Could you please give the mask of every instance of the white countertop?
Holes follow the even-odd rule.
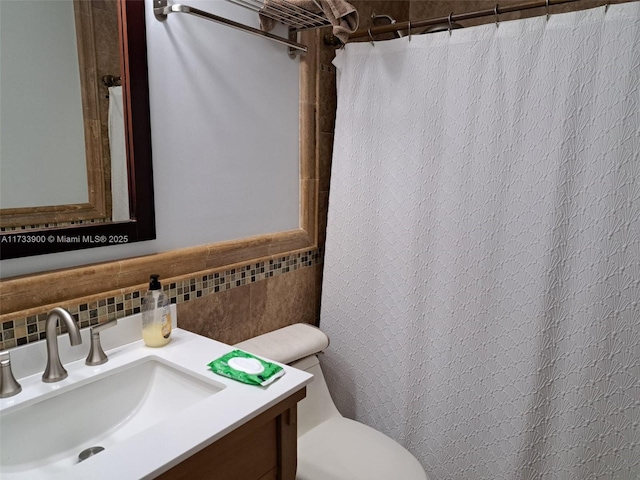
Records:
[[[45,478],[122,480],[131,479],[150,479],[169,469],[302,388],[312,380],[311,374],[283,365],[287,374],[265,388],[248,385],[214,374],[206,364],[231,351],[234,347],[176,328],[168,345],[160,348],[147,348],[140,339],[107,350],[109,344],[118,343],[117,338],[131,340],[131,336],[139,338],[140,315],[120,320],[118,325],[101,333],[105,338],[104,348],[109,358],[108,363],[95,367],[88,367],[84,362],[89,343],[84,337],[89,333],[83,330],[83,350],[74,352],[75,357],[82,355],[81,359],[64,364],[69,374],[65,380],[51,384],[41,382],[43,367],[38,372],[22,378],[16,374],[23,390],[20,394],[0,401],[0,414],[34,403],[54,392],[72,388],[80,382],[86,383],[94,376],[118,369],[149,356],[159,358],[224,386],[222,390],[180,411],[173,411],[168,403],[163,419],[145,430],[61,472],[31,471],[9,473],[3,472],[2,478],[8,480]],[[12,349],[12,364],[34,357],[35,349]],[[68,353],[68,339],[65,334],[58,339],[63,360]],[[2,437],[3,442],[12,440]]]

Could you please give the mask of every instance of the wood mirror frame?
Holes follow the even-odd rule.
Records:
[[[145,15],[143,0],[118,0],[119,32],[125,127],[131,220],[127,221],[5,232],[0,235],[0,259],[7,259],[143,241],[155,239],[155,221],[151,145]]]

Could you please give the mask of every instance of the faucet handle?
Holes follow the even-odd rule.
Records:
[[[13,375],[11,368],[10,354],[7,350],[3,352],[0,352],[0,398],[7,398],[15,395],[21,392],[22,388]]]
[[[100,340],[100,332],[116,325],[117,323],[117,318],[108,322],[90,328],[91,344],[89,353],[85,362],[86,365],[93,366],[100,365],[107,362],[108,358],[102,348]]]

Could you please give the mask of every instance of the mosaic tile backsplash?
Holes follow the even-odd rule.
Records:
[[[321,261],[321,253],[317,248],[301,252],[296,252],[262,261],[248,263],[239,267],[213,270],[209,273],[195,276],[175,282],[163,283],[163,290],[174,304],[178,304],[231,289],[247,285],[296,270],[313,266]],[[141,312],[142,297],[148,288],[113,297],[109,297],[95,301],[66,307],[81,328],[85,328]],[[0,331],[0,349],[8,349],[45,339],[45,323],[47,311],[36,315],[3,322]],[[63,331],[58,326],[59,334]]]

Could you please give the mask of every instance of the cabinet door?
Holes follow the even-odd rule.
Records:
[[[297,402],[305,398],[306,390],[304,388],[230,433],[159,476],[159,480],[295,480],[297,461]]]

